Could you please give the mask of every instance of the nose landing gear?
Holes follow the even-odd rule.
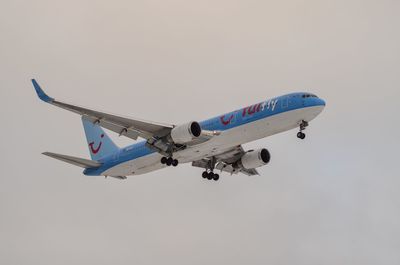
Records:
[[[306,136],[306,134],[302,132],[306,129],[306,128],[309,125],[307,121],[302,120],[302,122],[300,124],[300,130],[297,134],[297,137],[300,139],[304,140]]]
[[[305,133],[301,132],[298,132],[297,135],[298,138],[303,140],[303,138],[304,140],[306,136]]]

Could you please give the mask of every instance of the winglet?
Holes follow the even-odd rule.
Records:
[[[34,87],[39,98],[45,102],[49,103],[55,100],[54,99],[54,98],[49,97],[42,89],[38,83],[37,83],[35,79],[30,80],[32,81]]]

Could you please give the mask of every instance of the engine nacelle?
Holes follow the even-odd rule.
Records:
[[[202,131],[201,128],[200,124],[197,122],[193,121],[191,122],[177,126],[171,130],[171,137],[174,143],[179,144],[183,144],[187,143],[200,136]]]
[[[260,167],[265,165],[268,164],[271,158],[269,151],[267,149],[263,148],[264,149],[253,150],[249,151],[243,155],[240,161],[242,165],[245,169],[252,169]]]

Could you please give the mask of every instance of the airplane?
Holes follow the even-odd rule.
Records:
[[[36,80],[32,79],[33,85],[39,98],[45,102],[80,115],[82,120],[91,159],[87,159],[48,152],[42,154],[85,169],[82,174],[89,176],[101,176],[125,179],[129,176],[144,174],[171,166],[175,167],[179,164],[190,163],[195,167],[203,168],[202,178],[218,181],[220,177],[215,171],[225,172],[232,175],[240,173],[250,176],[259,175],[257,168],[267,165],[272,158],[267,148],[260,148],[256,150],[245,150],[241,145],[250,142],[293,129],[298,128],[297,138],[304,140],[306,136],[304,131],[311,121],[322,112],[326,104],[324,100],[311,93],[293,93],[277,97],[199,122],[191,121],[178,125],[153,122],[106,113],[62,102],[48,96],[42,89]],[[103,129],[103,128],[134,140],[140,138],[145,139],[123,148],[118,147]]]

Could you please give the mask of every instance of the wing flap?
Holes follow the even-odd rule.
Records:
[[[85,119],[93,123],[97,123],[98,125],[111,131],[116,132],[120,135],[122,135],[135,140],[140,136],[146,137],[150,137],[150,134],[148,134],[144,132],[140,132],[131,128],[128,128],[119,124],[110,121],[105,119],[99,119],[96,117],[85,115],[83,115],[84,119]]]
[[[55,100],[49,103],[58,107],[62,108],[86,117],[94,122],[97,122],[101,126],[122,135],[126,136],[135,140],[139,136],[145,139],[149,139],[153,136],[157,136],[162,137],[169,133],[173,126],[174,125],[158,124],[160,123],[149,122],[137,119],[133,119],[111,114],[93,110],[61,102]]]
[[[230,149],[225,152],[214,157],[216,162],[215,169],[222,172],[226,172],[230,174],[236,174],[241,173],[249,176],[260,175],[256,169],[246,169],[241,166],[235,166],[236,162],[243,156],[245,152],[241,146],[237,146],[231,149]],[[211,164],[211,158],[206,158],[199,160],[192,162],[192,166],[206,169],[210,168]]]

